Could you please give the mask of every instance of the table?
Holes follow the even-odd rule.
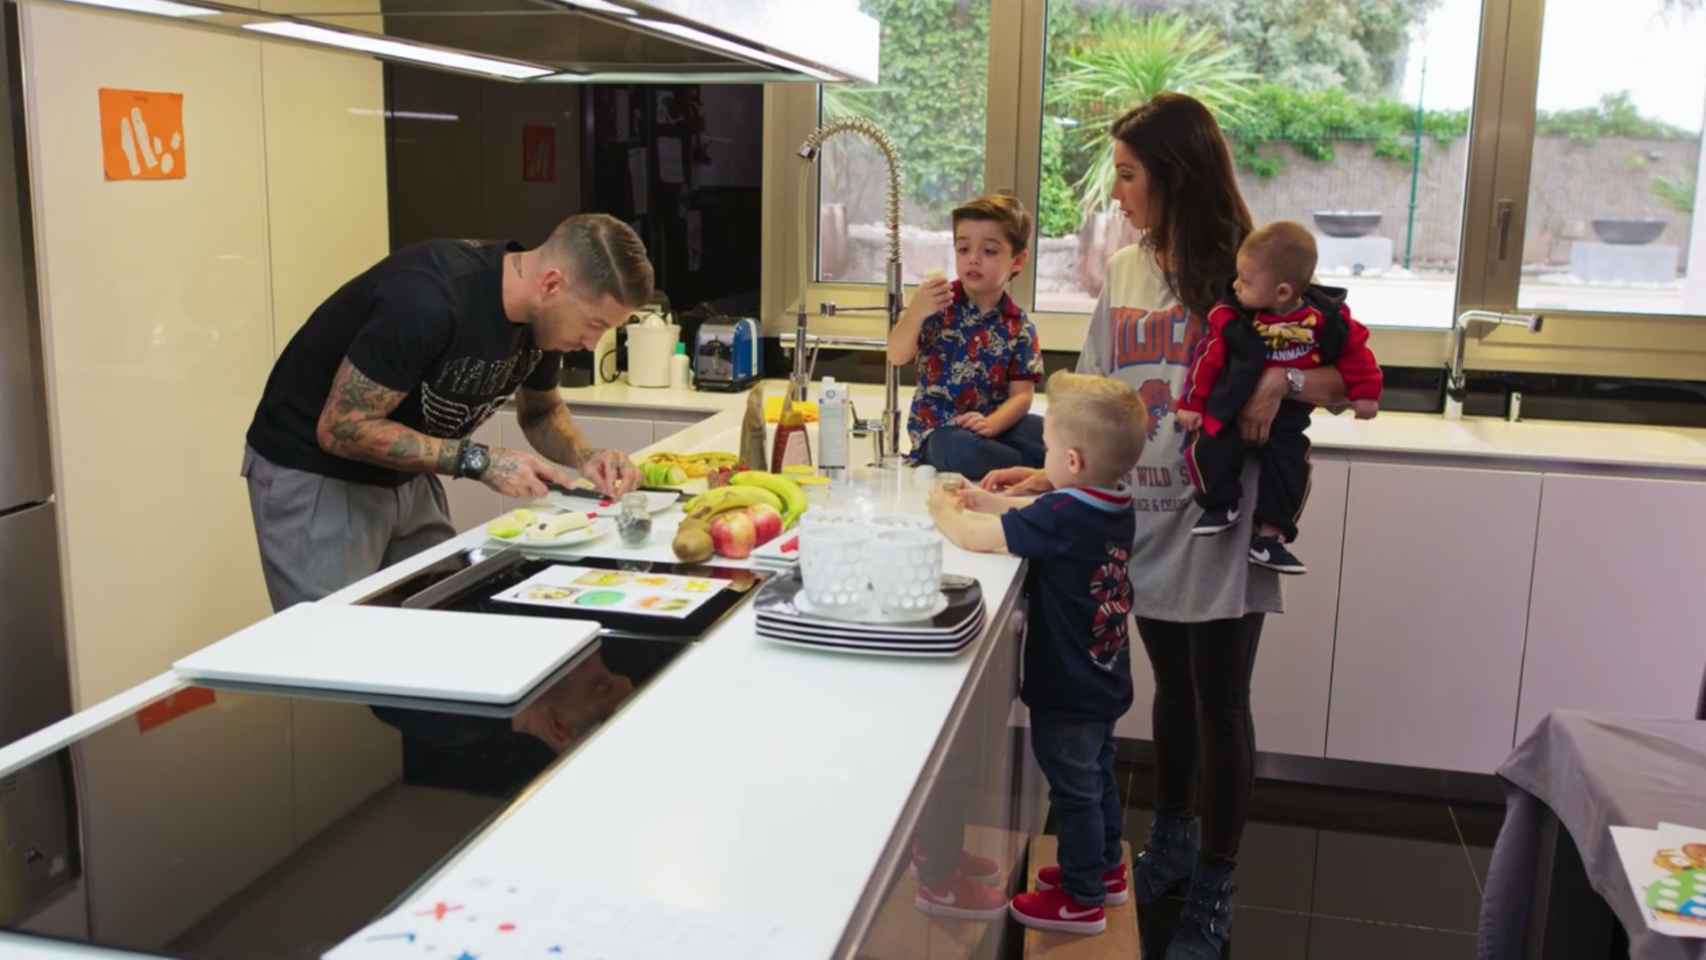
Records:
[[[1631,960],[1706,960],[1706,941],[1667,937],[1648,932],[1607,830],[1612,824],[1654,828],[1660,821],[1706,826],[1706,721],[1602,716],[1569,710],[1549,714],[1497,771],[1508,784],[1506,818],[1494,850],[1483,898],[1478,955],[1483,960],[1528,957],[1563,958],[1620,956],[1625,934]]]

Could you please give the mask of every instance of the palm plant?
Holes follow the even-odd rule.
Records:
[[[1167,91],[1190,95],[1205,104],[1221,121],[1236,118],[1248,102],[1258,76],[1246,69],[1237,49],[1227,46],[1211,27],[1194,25],[1183,16],[1155,15],[1117,23],[1084,42],[1066,61],[1066,70],[1050,84],[1050,102],[1079,121],[1076,130],[1081,146],[1096,151],[1082,177],[1074,184],[1079,208],[1086,217],[1107,203],[1114,180],[1112,141],[1105,135],[1111,123],[1132,106]]]

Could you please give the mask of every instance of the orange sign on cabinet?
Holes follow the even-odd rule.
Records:
[[[183,179],[186,171],[185,144],[183,126],[183,94],[102,88],[98,91],[105,178],[109,181]]]

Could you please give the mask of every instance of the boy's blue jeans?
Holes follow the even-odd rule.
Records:
[[[939,471],[958,473],[975,482],[994,470],[1017,466],[1042,467],[1044,462],[1043,419],[1036,415],[1027,415],[1006,432],[992,438],[986,438],[964,428],[945,425],[934,430],[925,438],[922,459]]]
[[[1045,711],[1031,710],[1030,721],[1033,751],[1050,787],[1050,799],[1058,830],[1058,853],[1063,889],[1082,905],[1102,904],[1106,895],[1101,875],[1120,864],[1123,806],[1114,775],[1115,746],[1113,721],[1080,721]]]

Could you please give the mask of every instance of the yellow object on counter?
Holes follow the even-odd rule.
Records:
[[[765,397],[764,412],[766,423],[779,423],[784,397],[779,395]],[[804,422],[811,423],[818,421],[818,407],[815,401],[795,401],[792,408],[802,415]]]

